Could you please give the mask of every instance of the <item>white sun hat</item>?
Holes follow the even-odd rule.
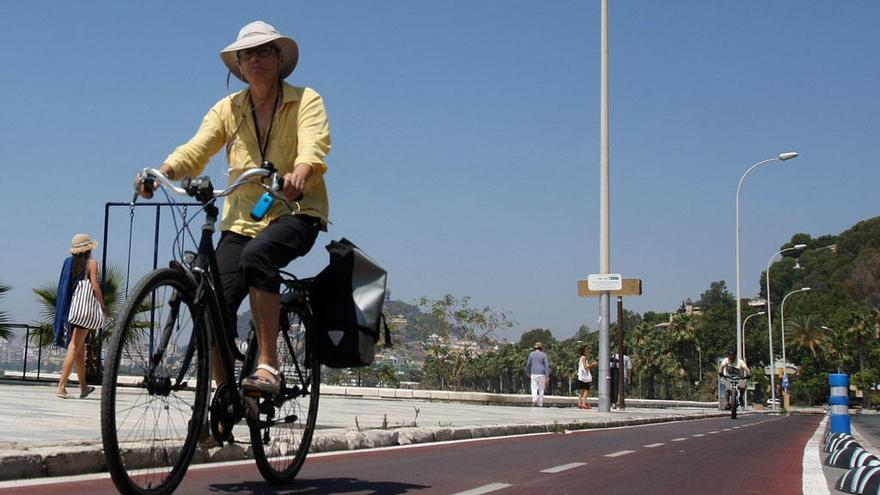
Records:
[[[236,53],[239,51],[272,42],[279,50],[280,77],[283,79],[292,73],[297,64],[299,55],[298,45],[292,38],[281,35],[272,25],[262,21],[254,21],[244,26],[239,32],[237,40],[222,50],[220,56],[230,72],[243,81]]]
[[[73,254],[77,254],[93,250],[97,247],[97,242],[92,239],[88,234],[78,233],[72,239],[70,252]]]

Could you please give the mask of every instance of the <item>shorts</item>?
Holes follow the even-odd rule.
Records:
[[[238,308],[251,287],[267,292],[279,293],[281,278],[278,271],[294,260],[306,254],[311,250],[322,227],[321,220],[314,217],[302,215],[286,215],[275,220],[254,238],[230,231],[224,231],[216,250],[216,255],[226,308],[227,323],[230,330],[236,328],[236,315]]]
[[[578,389],[585,390],[589,390],[591,386],[591,382],[586,382],[579,380],[577,385]]]

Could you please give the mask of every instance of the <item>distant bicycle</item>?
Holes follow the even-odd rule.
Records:
[[[278,360],[283,379],[279,392],[263,396],[245,396],[240,390],[241,380],[252,372],[259,350],[252,330],[244,352],[238,348],[227,325],[213,240],[218,211],[215,201],[243,186],[263,188],[269,195],[291,206],[278,192],[280,179],[271,167],[248,170],[226,190],[214,190],[208,177],[185,178],[178,188],[156,169],[144,169],[142,175],[150,188],[154,179],[167,190],[192,197],[202,204],[205,217],[197,253],[187,253],[143,277],[134,288],[113,332],[104,373],[101,407],[102,438],[108,469],[117,488],[124,494],[171,494],[183,479],[199,444],[209,433],[221,443],[234,441],[232,428],[244,418],[248,425],[253,455],[263,477],[272,484],[291,482],[302,466],[313,439],[320,395],[320,366],[313,350],[311,295],[312,279],[297,279],[283,271]],[[209,399],[212,386],[210,361],[217,357],[224,381]],[[178,233],[175,245],[189,230],[185,221]],[[261,182],[268,177],[272,185]],[[211,357],[212,346],[218,351]],[[237,361],[244,362],[237,371]]]
[[[729,365],[724,368],[722,376],[727,379],[727,389],[729,393],[728,398],[729,396],[728,404],[730,407],[731,419],[737,419],[737,411],[740,401],[740,390],[738,386],[738,382],[746,377],[741,376],[741,371],[733,366]]]

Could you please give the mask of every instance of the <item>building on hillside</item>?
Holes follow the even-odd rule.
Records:
[[[392,326],[399,327],[406,326],[408,322],[406,316],[402,315],[393,315],[388,321]]]

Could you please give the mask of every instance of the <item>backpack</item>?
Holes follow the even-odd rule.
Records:
[[[317,359],[321,364],[334,368],[345,368],[371,365],[375,357],[375,347],[380,335],[380,325],[384,322],[386,348],[391,346],[390,333],[382,311],[386,290],[387,272],[371,259],[353,243],[344,238],[326,245],[331,261],[315,278],[312,305],[315,314]]]

